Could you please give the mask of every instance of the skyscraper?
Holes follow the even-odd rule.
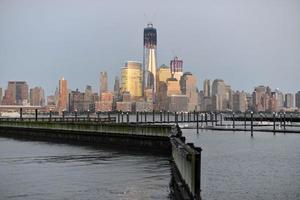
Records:
[[[63,76],[61,80],[59,80],[59,89],[58,93],[59,91],[58,106],[58,111],[61,112],[67,110],[68,97],[68,93],[67,80],[63,79],[65,78]]]
[[[0,86],[0,106],[2,103],[2,96],[3,98],[2,88]]]
[[[145,29],[144,30],[144,37],[143,66],[143,92],[146,90],[152,90],[153,100],[154,101],[155,101],[156,89],[156,79],[157,61],[157,57],[156,53],[157,47],[157,32],[155,28],[153,28],[153,24],[149,23]]]
[[[290,93],[286,93],[288,94],[285,94],[285,101],[284,105],[287,109],[288,108],[294,107],[294,95]]]
[[[297,108],[300,108],[300,91],[298,91],[295,95],[295,103]]]
[[[212,98],[213,96],[212,103],[213,110],[218,111],[223,111],[224,109],[223,103],[226,96],[226,87],[225,82],[221,79],[216,79],[213,81],[212,88]]]
[[[5,89],[5,94],[2,103],[6,105],[24,105],[28,104],[28,86],[26,82],[24,81],[9,81],[8,84],[6,91]]]
[[[188,108],[187,106],[188,111],[192,111],[197,110],[198,106],[198,99],[197,84],[197,80],[196,76],[189,72],[185,72],[182,76],[180,80],[180,85],[182,94],[187,96],[188,98]]]
[[[100,75],[100,90],[99,92],[100,98],[103,91],[104,92],[108,91],[108,79],[107,72],[101,72]]]
[[[174,56],[174,59],[170,61],[170,65],[172,77],[176,78],[177,80],[181,80],[180,79],[183,74],[183,61],[178,59],[177,55],[175,58]]]
[[[30,89],[30,105],[35,106],[44,106],[45,102],[44,92],[43,88],[39,87],[35,87]]]
[[[118,76],[115,77],[114,88],[114,95],[115,99],[119,99],[120,95],[120,81]]]
[[[210,81],[211,80],[208,79],[204,80],[203,87],[204,97],[210,97],[211,96]]]
[[[127,61],[125,65],[126,66],[122,68],[121,73],[121,87],[122,93],[127,92],[129,92],[132,98],[141,97],[142,95],[142,69],[141,64],[140,62],[132,61]]]
[[[247,105],[247,99],[246,94],[243,90],[242,92],[236,91],[235,93],[234,91],[233,98],[233,109],[231,109],[235,112],[244,112],[246,111],[248,106]]]

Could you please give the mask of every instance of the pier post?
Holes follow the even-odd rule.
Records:
[[[170,114],[168,110],[167,112],[167,121],[169,124],[170,120]]]
[[[77,110],[74,111],[75,115],[75,120],[77,123]]]
[[[290,123],[292,126],[293,120],[292,113],[290,113]]]
[[[127,120],[127,124],[129,124],[129,112],[126,113]]]
[[[21,111],[23,111],[21,107],[20,110],[20,120],[23,120],[23,112]]]
[[[118,119],[117,120],[119,124],[120,122],[120,111],[117,111],[117,117]]]
[[[283,120],[284,130],[286,130],[286,113],[284,111],[283,116]]]
[[[162,111],[160,111],[160,123],[162,123]]]
[[[201,125],[203,128],[203,123],[204,119],[203,116],[204,118],[203,113],[201,113]]]
[[[196,121],[196,110],[194,110],[193,113],[193,121]]]
[[[100,119],[100,111],[97,111],[97,120],[99,123]]]
[[[197,133],[199,133],[199,115],[198,111],[196,116],[197,124]],[[194,114],[195,116],[195,113]]]
[[[124,120],[124,114],[122,110],[121,115],[121,121],[123,124]]]
[[[246,132],[246,127],[247,129],[246,125],[247,126],[246,116],[247,118],[246,112],[245,110],[244,115],[244,129]]]
[[[280,127],[282,127],[282,113],[279,114],[280,118]]]
[[[211,126],[213,127],[214,126],[213,122],[214,118],[214,115],[212,111],[210,114]]]
[[[111,122],[110,111],[108,111],[108,121]]]
[[[274,111],[273,114],[273,131],[275,135],[276,123],[276,119],[275,116],[276,118],[276,114]]]
[[[218,126],[218,113],[216,111],[215,116],[215,126]]]
[[[183,110],[181,113],[181,122],[183,122]]]
[[[144,114],[144,120],[146,124],[147,122],[147,111],[145,111]]]
[[[221,128],[223,125],[223,115],[224,114],[220,113],[220,122]]]
[[[155,112],[153,108],[152,113],[152,120],[154,124],[155,122]]]
[[[174,115],[175,113],[175,118],[176,126],[178,126],[178,115],[176,111],[175,111]]]
[[[139,113],[140,112],[136,111],[136,123],[140,122],[139,121]]]
[[[164,109],[163,114],[163,122],[166,122],[166,111]]]
[[[208,119],[206,111],[205,113],[205,121],[207,127],[208,125]]]
[[[253,111],[251,111],[251,137],[253,137]]]
[[[52,117],[52,110],[50,108],[49,115],[49,120],[51,123]]]
[[[235,129],[235,113],[233,111],[232,115],[233,123],[233,129]]]
[[[65,117],[65,111],[63,109],[62,114],[62,121],[64,121]]]
[[[38,119],[38,109],[35,109],[35,121],[39,120]]]
[[[90,121],[90,110],[87,110],[87,121]]]

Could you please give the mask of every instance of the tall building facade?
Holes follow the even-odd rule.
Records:
[[[298,108],[300,108],[300,91],[298,91],[295,95],[295,106]]]
[[[0,106],[2,104],[2,100],[3,96],[2,88],[0,86]]]
[[[107,72],[101,72],[100,75],[100,87],[99,96],[101,96],[102,92],[104,92],[108,91],[108,77]]]
[[[39,87],[35,87],[30,89],[30,105],[35,106],[44,106],[45,104],[45,99],[44,92],[43,88]]]
[[[190,111],[198,110],[198,101],[197,82],[197,78],[193,74],[189,72],[185,72],[182,76],[180,80],[181,93],[184,95],[186,95],[188,98],[188,104],[187,108],[189,112]]]
[[[204,97],[210,97],[211,95],[211,86],[210,81],[211,80],[207,79],[205,81],[204,79],[203,87]]]
[[[127,92],[129,92],[132,98],[138,98],[142,97],[142,65],[140,62],[132,61],[127,61],[125,65],[126,66],[121,69],[121,89],[122,93]]]
[[[225,82],[221,79],[216,79],[213,81],[212,88],[212,109],[215,111],[224,111],[223,104],[225,97],[226,87]]]
[[[8,84],[6,91],[5,89],[5,94],[2,101],[2,104],[9,105],[25,105],[29,103],[28,98],[28,86],[26,82],[24,81],[9,81]]]
[[[285,94],[285,106],[286,108],[290,108],[294,107],[294,95],[290,93],[286,93],[288,94]]]
[[[170,61],[170,65],[172,77],[176,78],[177,80],[181,80],[180,79],[183,74],[183,61],[181,60],[176,56],[175,58],[174,56],[174,59]]]
[[[58,94],[59,92],[58,103],[58,111],[61,112],[67,110],[68,106],[67,107],[68,103],[68,91],[67,80],[63,79],[65,78],[63,76],[61,80],[59,80],[59,89]]]
[[[117,101],[120,97],[120,80],[118,76],[115,77],[114,88],[114,97]]]
[[[157,71],[157,98],[158,110],[166,110],[167,100],[166,95],[167,97],[167,81],[170,77],[171,79],[171,74],[170,67],[166,66],[167,65],[162,65]]]
[[[247,109],[248,108],[247,101],[246,93],[242,91],[242,92],[237,91],[233,93],[233,111],[236,112],[245,112]]]
[[[268,102],[267,89],[265,86],[256,86],[254,90],[252,97],[253,95],[253,106],[254,110],[258,112],[263,111],[265,111],[267,107]]]
[[[153,26],[150,22],[144,30],[144,36],[143,65],[143,82],[142,91],[148,90],[152,90],[153,100],[154,101],[155,101],[156,87],[156,80],[157,60],[157,32],[155,28]]]

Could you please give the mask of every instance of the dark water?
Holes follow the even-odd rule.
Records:
[[[230,132],[204,131],[199,134],[195,134],[195,130],[183,130],[188,142],[193,142],[197,145],[203,147],[202,160],[202,192],[203,199],[223,199],[238,200],[243,199],[284,200],[300,200],[300,134],[278,134],[259,132],[255,133],[252,139],[249,132]]]
[[[170,172],[169,158],[151,155],[135,154],[86,146],[79,146],[67,144],[61,144],[15,140],[0,137],[0,199],[54,199],[123,199],[127,200],[144,199],[167,199],[170,192],[169,183],[171,177]],[[276,134],[275,136],[271,133],[254,133],[254,138],[251,138],[249,133],[239,132],[226,132],[204,131],[197,135],[195,130],[183,130],[188,142],[192,142],[203,148],[202,161],[202,195],[204,200],[218,199],[235,200],[245,199],[282,200],[295,200],[300,199],[300,134]]]
[[[101,149],[90,147],[40,142],[32,142],[8,139],[0,137],[0,199],[28,199],[32,200],[37,199],[49,199],[53,200],[58,199],[123,199],[127,200],[142,199],[168,199],[169,192],[170,170],[168,157],[162,157],[146,155],[136,155]]]

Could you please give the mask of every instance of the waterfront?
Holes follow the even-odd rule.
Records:
[[[249,132],[235,132],[202,130],[199,134],[195,134],[195,130],[184,130],[184,136],[186,136],[188,142],[194,142],[196,146],[201,146],[203,150],[202,155],[202,195],[203,199],[229,199],[233,200],[248,199],[255,199],[274,200],[278,199],[293,200],[300,199],[300,134],[277,134],[262,132],[255,132],[252,139]]]
[[[82,145],[48,143],[9,139],[0,137],[0,199],[168,199],[170,191],[169,182],[171,178],[169,157],[163,157],[130,152],[121,152],[117,150],[103,149],[99,147]],[[196,146],[201,146],[203,150],[202,155],[202,199],[230,199],[234,200],[243,199],[300,199],[300,134],[278,134],[259,132],[255,132],[252,139],[249,132],[236,132],[200,130],[198,135],[194,129],[183,130],[188,142],[194,142]]]
[[[101,199],[168,199],[170,178],[169,157],[163,157],[127,152],[129,153],[94,147],[64,144],[24,141],[4,138],[0,137],[0,199],[28,199],[32,200],[37,199]]]

